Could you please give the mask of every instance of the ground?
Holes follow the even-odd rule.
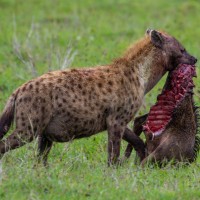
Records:
[[[167,1],[153,0],[138,1],[128,0],[105,0],[97,1],[87,0],[83,1],[57,0],[31,0],[27,1],[19,0],[0,0],[0,106],[1,112],[8,97],[16,87],[28,80],[47,71],[69,67],[84,67],[110,63],[114,58],[119,56],[131,43],[143,36],[147,28],[162,29],[173,35],[181,41],[189,52],[199,59],[200,42],[199,38],[200,34],[200,5],[198,1],[171,0]],[[117,168],[108,168],[106,164],[107,156],[107,136],[105,132],[90,138],[78,140],[71,143],[59,144],[54,145],[49,157],[49,168],[45,169],[42,165],[37,165],[36,158],[36,141],[24,147],[6,154],[1,163],[0,170],[0,199],[21,199],[124,199],[200,199],[199,187],[200,181],[200,174],[199,170],[200,158],[198,156],[197,162],[186,167],[182,165],[178,168],[169,165],[162,169],[155,167],[148,167],[142,169],[134,164],[134,153],[128,162]],[[154,102],[156,97],[163,85],[164,78],[148,96],[139,114],[145,113]],[[198,106],[200,103],[200,83],[196,78],[195,101]],[[126,145],[124,141],[122,150]],[[199,76],[200,70],[196,69]]]

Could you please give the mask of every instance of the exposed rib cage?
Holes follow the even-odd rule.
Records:
[[[174,110],[180,103],[185,97],[188,94],[193,92],[193,88],[194,86],[192,78],[197,75],[196,74],[195,67],[191,65],[181,64],[169,75],[168,79],[170,83],[168,87],[163,89],[162,93],[157,97],[157,103],[153,106],[151,107],[146,123],[143,127],[144,131],[153,139],[155,137],[160,135],[164,131],[166,127],[172,119],[172,115]]]

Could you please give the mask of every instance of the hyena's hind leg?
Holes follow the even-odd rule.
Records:
[[[38,160],[39,162],[42,161],[45,167],[46,165],[47,167],[47,161],[48,155],[50,151],[53,144],[53,142],[48,139],[45,135],[40,135],[38,138]]]
[[[32,141],[34,137],[33,133],[29,132],[31,131],[21,130],[15,129],[12,133],[12,134],[8,136],[5,140],[1,140],[0,143],[0,158],[7,152],[10,150],[12,150],[20,147]]]

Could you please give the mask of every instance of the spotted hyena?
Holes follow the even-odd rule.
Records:
[[[76,69],[50,72],[32,80],[22,85],[12,94],[7,103],[0,119],[0,139],[4,136],[9,129],[12,122],[15,121],[16,127],[12,134],[5,140],[0,140],[0,154],[2,155],[9,150],[17,148],[38,137],[38,144],[39,156],[46,164],[47,156],[52,146],[53,142],[65,142],[84,137],[88,137],[104,130],[108,130],[108,165],[113,164],[118,161],[120,153],[120,144],[122,139],[133,143],[138,150],[141,143],[140,139],[126,128],[128,123],[132,120],[140,107],[145,94],[150,91],[163,75],[174,66],[174,63],[187,63],[194,64],[197,60],[188,54],[177,40],[169,35],[153,30],[148,30],[145,37],[129,48],[122,57],[117,59],[108,65],[95,67],[86,69]]]

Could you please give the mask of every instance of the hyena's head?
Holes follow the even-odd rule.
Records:
[[[147,29],[147,35],[150,37],[151,41],[155,47],[159,48],[162,52],[164,62],[166,70],[173,70],[175,66],[177,66],[180,64],[187,64],[194,65],[197,61],[197,59],[189,54],[186,50],[180,43],[180,42],[173,37],[165,33],[154,30]]]

